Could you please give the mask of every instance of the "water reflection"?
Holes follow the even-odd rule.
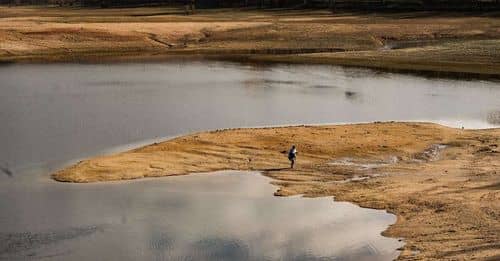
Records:
[[[2,147],[0,158],[15,173],[22,168],[44,167],[52,169],[62,162],[89,156],[120,145],[201,130],[233,127],[314,123],[338,123],[401,120],[433,121],[456,127],[483,128],[499,126],[498,122],[487,113],[499,110],[500,90],[498,83],[428,79],[397,74],[383,74],[370,71],[328,66],[280,65],[263,67],[217,62],[203,62],[185,61],[176,63],[116,64],[13,65],[0,67],[1,86],[0,105],[0,140]]]
[[[361,95],[357,92],[348,90],[344,92],[344,94],[346,99],[352,102],[361,102]]]
[[[13,177],[13,173],[7,165],[3,166],[4,165],[0,165],[0,170],[1,172],[9,177]]]
[[[323,89],[338,88],[337,86],[331,85],[325,85],[320,84],[316,85],[311,85],[311,88]]]
[[[0,233],[0,255],[9,256],[13,258],[22,256],[17,254],[24,253],[29,256],[33,256],[37,254],[34,251],[46,246],[56,244],[62,241],[68,240],[80,237],[84,237],[92,234],[101,229],[97,226],[89,226],[87,227],[81,227],[64,229],[60,229],[55,231],[41,232],[29,232],[31,231],[16,233]]]
[[[49,183],[45,190],[37,192],[37,197],[46,197],[50,190],[56,190],[59,199],[37,210],[37,220],[11,220],[10,232],[0,233],[0,258],[21,259],[31,256],[36,258],[64,253],[63,259],[116,259],[123,258],[127,260],[148,259],[179,260],[274,260],[278,259],[297,260],[326,258],[330,259],[357,260],[365,258],[387,260],[394,258],[398,253],[395,249],[402,245],[398,240],[382,237],[379,233],[395,221],[395,217],[380,210],[363,209],[348,203],[338,203],[329,198],[312,199],[299,197],[284,198],[274,197],[275,187],[269,184],[270,180],[257,173],[235,172],[223,172],[215,174],[205,174],[130,182],[120,182],[108,184],[67,184]],[[57,216],[62,216],[63,223],[55,219],[44,223],[44,217],[51,217],[54,208],[59,209]],[[90,224],[103,224],[96,226],[92,225],[74,228],[74,224]],[[15,206],[9,206],[2,211],[12,211]],[[2,226],[8,225],[3,218]],[[32,204],[38,203],[35,199]]]
[[[493,125],[500,125],[500,110],[498,111],[493,111],[488,113],[487,118],[487,122]]]

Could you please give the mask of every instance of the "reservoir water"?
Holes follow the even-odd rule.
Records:
[[[387,260],[397,256],[398,240],[381,237],[380,232],[395,221],[395,217],[382,211],[363,209],[347,203],[338,203],[331,199],[277,198],[272,196],[275,189],[266,178],[254,173],[226,173],[100,184],[62,184],[50,180],[49,173],[82,158],[123,150],[182,134],[210,129],[249,126],[366,122],[398,120],[411,121],[430,121],[454,127],[475,128],[500,127],[500,82],[435,79],[329,66],[297,65],[256,66],[221,62],[193,61],[177,61],[167,63],[8,65],[0,66],[0,210],[0,258],[11,260],[31,258],[68,259],[163,259],[167,260],[220,259],[308,259],[331,258],[359,260],[364,258]]]
[[[391,260],[399,254],[396,249],[403,244],[396,239],[383,237],[379,233],[396,221],[396,217],[380,210],[363,209],[352,204],[335,202],[330,198],[311,199],[298,197],[281,198],[272,196],[277,187],[270,184],[270,179],[256,173],[234,172],[212,173],[125,182],[94,184],[66,184],[48,183],[39,185],[14,198],[3,191],[1,200],[2,214],[0,241],[0,257],[5,259],[48,258],[58,260],[316,260],[320,259],[359,260]],[[14,200],[17,206],[10,205]]]

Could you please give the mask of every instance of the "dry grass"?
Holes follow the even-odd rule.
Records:
[[[70,182],[92,182],[176,175],[228,169],[245,170],[259,170],[273,179],[280,188],[275,194],[281,196],[301,194],[312,197],[333,195],[336,199],[354,202],[366,207],[385,209],[398,215],[398,222],[383,233],[388,236],[405,238],[406,244],[400,256],[401,260],[424,259],[443,260],[496,259],[500,254],[500,190],[500,159],[499,155],[500,129],[482,130],[459,130],[433,124],[415,123],[378,123],[334,126],[310,126],[250,129],[238,129],[198,133],[122,153],[89,159],[54,174],[56,180]],[[296,169],[289,169],[285,152],[291,143],[297,144],[299,153]],[[368,177],[364,181],[340,182],[357,177]],[[435,144],[448,145],[443,151],[435,150]],[[347,159],[357,164],[340,164]],[[369,164],[367,168],[360,164]]]
[[[387,14],[364,14],[348,13],[332,14],[326,11],[272,11],[206,10],[192,16],[183,16],[181,10],[173,8],[93,9],[25,8],[12,8],[0,7],[0,59],[4,61],[52,61],[93,58],[100,55],[113,56],[140,56],[186,54],[218,55],[223,58],[234,58],[261,61],[324,63],[363,66],[387,69],[419,70],[483,74],[500,76],[500,55],[498,50],[500,35],[500,19],[495,17],[454,14],[422,13]]]

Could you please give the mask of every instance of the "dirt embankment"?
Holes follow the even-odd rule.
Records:
[[[260,170],[266,175],[273,178],[280,189],[276,192],[277,196],[303,194],[307,196],[335,196],[336,200],[352,201],[365,207],[386,209],[398,216],[398,222],[383,233],[388,236],[404,237],[407,243],[399,259],[405,260],[416,259],[494,259],[500,257],[500,129],[482,130],[462,130],[424,123],[375,123],[365,124],[329,126],[305,126],[274,128],[236,129],[198,133],[122,153],[89,159],[54,174],[53,178],[59,181],[74,182],[91,182],[166,176],[228,169],[241,170]],[[295,169],[289,169],[285,152],[292,143],[298,146],[298,162]]]
[[[172,55],[199,55],[227,59],[272,62],[322,63],[376,68],[390,70],[432,72],[456,74],[470,74],[488,77],[500,77],[500,19],[492,14],[490,16],[473,14],[443,13],[430,13],[426,12],[387,14],[332,13],[328,11],[245,11],[229,9],[203,11],[191,16],[184,16],[181,10],[169,8],[87,9],[0,7],[0,61],[91,61],[107,59],[166,59]]]

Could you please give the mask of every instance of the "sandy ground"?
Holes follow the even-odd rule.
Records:
[[[220,130],[189,135],[122,153],[88,159],[52,175],[55,180],[70,182],[92,182],[165,176],[230,169],[235,170],[259,170],[274,179],[274,183],[280,186],[274,195],[283,196],[301,194],[312,197],[321,196],[335,196],[336,200],[354,202],[365,207],[386,209],[398,216],[397,223],[384,232],[385,236],[402,237],[407,242],[399,259],[405,260],[420,259],[468,260],[473,258],[496,260],[500,259],[500,129],[478,130],[460,130],[429,123],[373,123],[367,124]],[[290,169],[285,152],[292,143],[297,145],[299,153],[296,168]]]
[[[256,61],[323,63],[369,67],[389,70],[471,74],[492,77],[500,77],[500,19],[495,14],[421,13],[374,14],[342,13],[333,14],[327,10],[283,11],[236,10],[232,9],[204,10],[190,16],[183,15],[180,9],[163,7],[115,9],[92,9],[28,7],[0,7],[0,61],[70,61],[99,60],[122,57],[151,59],[175,54],[189,55],[196,54],[221,58]]]

